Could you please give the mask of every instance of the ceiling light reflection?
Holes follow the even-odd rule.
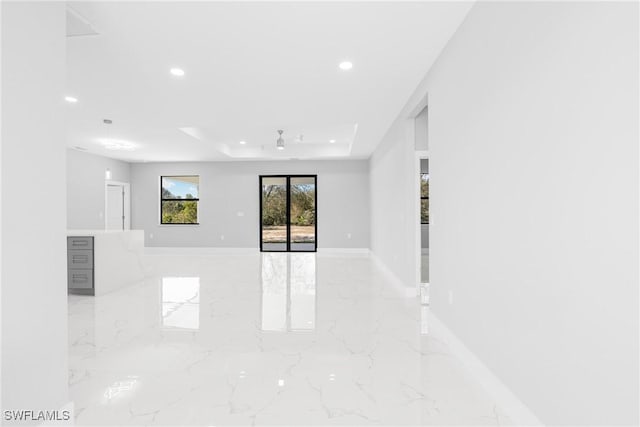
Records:
[[[108,401],[109,401],[124,393],[126,393],[134,389],[138,382],[137,377],[128,377],[127,379],[120,381],[115,381],[112,385],[108,386],[103,395]]]
[[[177,77],[181,77],[185,75],[185,73],[183,69],[179,68],[171,68],[170,71],[171,74]]]
[[[100,143],[105,149],[109,150],[134,151],[138,146],[131,142],[123,140],[113,139],[100,139]]]

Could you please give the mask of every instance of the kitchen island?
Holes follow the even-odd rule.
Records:
[[[139,282],[145,278],[145,269],[143,261],[144,245],[144,230],[107,231],[103,230],[68,230],[67,235],[68,293],[91,295],[101,295]]]

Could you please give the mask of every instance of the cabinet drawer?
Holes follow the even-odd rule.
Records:
[[[93,269],[93,250],[68,250],[68,269]]]
[[[93,270],[68,270],[68,289],[93,289]]]
[[[89,236],[71,236],[67,238],[67,250],[80,249],[93,249],[93,237]]]

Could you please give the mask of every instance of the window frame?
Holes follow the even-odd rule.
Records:
[[[160,175],[160,180],[159,182],[160,186],[159,190],[160,194],[159,213],[159,224],[162,226],[171,226],[175,225],[180,226],[196,226],[200,225],[200,200],[199,196],[200,192],[200,175]],[[175,199],[167,198],[163,197],[163,178],[180,178],[183,177],[198,177],[198,198],[184,199]],[[197,202],[197,222],[193,223],[187,223],[165,222],[163,220],[163,201],[193,201]]]
[[[422,216],[422,200],[429,200],[429,196],[422,196],[422,180],[424,175],[430,176],[428,172],[420,172],[420,215],[421,225],[428,225],[430,221],[425,222],[423,221]]]
[[[268,175],[259,175],[259,229],[259,246],[260,252],[304,253],[309,252],[315,253],[318,249],[318,174],[270,174]],[[290,211],[291,189],[291,178],[313,178],[315,187],[314,202],[315,217],[314,232],[314,248],[311,250],[291,250],[291,224]],[[264,249],[263,243],[263,178],[285,178],[286,192],[286,233],[287,239],[285,250],[270,250]]]

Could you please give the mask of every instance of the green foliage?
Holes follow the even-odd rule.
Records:
[[[177,200],[173,201],[162,201],[162,223],[187,224],[193,224],[198,223],[198,218],[197,213],[198,203],[197,201],[181,200]]]
[[[177,198],[169,190],[163,187],[162,188],[162,198]]]
[[[315,187],[307,185],[292,185],[291,190],[291,224],[294,225],[307,226],[315,224]]]
[[[429,174],[423,172],[421,175],[420,187],[421,186],[420,190],[421,194],[421,223],[429,223]]]
[[[291,225],[307,226],[315,224],[315,187],[311,185],[291,185]],[[263,187],[262,198],[262,221],[264,226],[271,226],[286,225],[287,212],[286,199],[286,190],[283,186],[272,185]]]
[[[429,175],[425,173],[421,174],[421,197],[429,197]]]
[[[197,211],[199,202],[187,200],[195,198],[190,194],[186,194],[185,199],[180,196],[174,194],[169,190],[163,187],[162,188],[162,199],[175,199],[173,200],[162,200],[162,224],[194,224],[198,223],[198,218]]]
[[[286,224],[286,192],[285,187],[273,185],[263,187],[262,200],[262,219],[263,225],[269,226],[284,225]]]
[[[421,222],[425,224],[429,224],[429,199],[422,199],[421,202]]]

